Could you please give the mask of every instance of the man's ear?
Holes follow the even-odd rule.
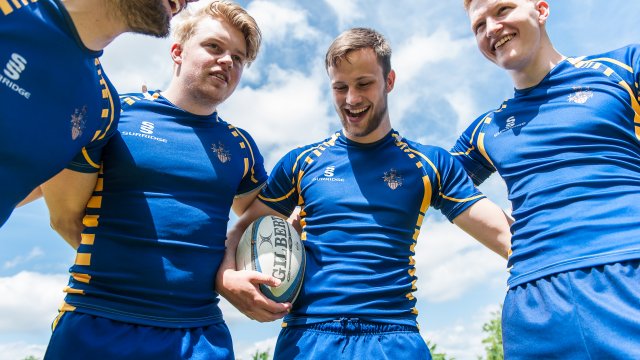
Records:
[[[385,89],[387,93],[391,92],[394,87],[396,75],[394,70],[392,68],[386,78],[386,84]]]
[[[548,1],[540,0],[536,2],[536,9],[539,13],[538,17],[538,21],[541,25],[545,25],[550,13],[549,4],[546,2]]]
[[[176,65],[181,65],[182,61],[182,50],[183,52],[182,45],[179,43],[173,43],[170,49],[170,54],[173,61]]]

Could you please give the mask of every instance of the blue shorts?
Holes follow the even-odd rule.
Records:
[[[341,359],[356,360],[393,359],[431,360],[431,356],[428,348],[417,327],[408,325],[387,324],[368,322],[357,319],[343,319],[333,321],[304,325],[289,326],[282,329],[278,338],[274,353],[274,360],[304,359],[309,360],[337,360]]]
[[[506,296],[502,316],[503,343],[505,359],[640,359],[640,260],[620,262],[551,275],[510,289]]]
[[[125,323],[91,315],[75,312],[63,312],[54,328],[44,359],[49,360],[158,360],[190,359],[195,360],[234,360],[234,356],[231,337],[225,322],[204,327],[182,329],[147,326]]]

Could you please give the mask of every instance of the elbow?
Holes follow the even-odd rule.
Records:
[[[50,224],[51,228],[55,231],[68,243],[75,249],[79,247],[81,240],[81,234],[84,229],[81,219],[68,219],[59,217],[51,216],[50,219]]]

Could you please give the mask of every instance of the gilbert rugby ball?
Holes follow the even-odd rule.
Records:
[[[295,228],[284,219],[276,216],[267,215],[259,218],[250,224],[243,234],[237,248],[236,255],[236,264],[237,270],[253,270],[268,274],[282,281],[278,287],[271,287],[261,284],[260,289],[265,296],[277,302],[294,302],[297,297],[302,285],[306,262],[304,247]]]

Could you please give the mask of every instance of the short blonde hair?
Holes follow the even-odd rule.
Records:
[[[247,13],[245,9],[231,1],[223,0],[215,0],[204,6],[200,7],[192,13],[185,11],[183,16],[173,29],[173,35],[174,41],[182,44],[192,37],[195,32],[196,25],[201,19],[208,16],[217,19],[225,21],[235,28],[239,30],[244,36],[246,44],[246,63],[248,65],[256,59],[261,44],[262,36],[261,32],[254,18]]]
[[[335,67],[353,51],[364,49],[372,49],[375,53],[378,61],[383,71],[383,75],[386,79],[391,70],[391,57],[392,51],[390,46],[385,37],[373,29],[365,28],[352,28],[339,35],[332,43],[327,51],[325,58],[325,66],[327,70],[331,67]]]
[[[466,10],[468,11],[470,4],[473,1],[471,0],[463,0],[463,5],[465,9]]]

